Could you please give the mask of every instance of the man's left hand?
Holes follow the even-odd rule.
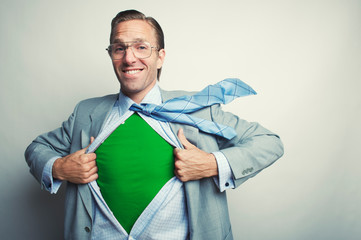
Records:
[[[175,148],[174,150],[175,164],[175,168],[174,172],[177,177],[183,182],[192,180],[196,180],[204,178],[218,175],[218,169],[216,160],[214,155],[210,153],[205,152],[195,146],[187,140],[183,132],[183,128],[178,131],[178,137],[184,148],[185,149]]]

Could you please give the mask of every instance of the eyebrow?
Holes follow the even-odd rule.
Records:
[[[127,43],[142,42],[147,42],[145,39],[141,38],[137,38],[131,41],[122,41],[121,39],[117,38],[118,39],[114,39],[112,43],[123,43],[121,44]]]

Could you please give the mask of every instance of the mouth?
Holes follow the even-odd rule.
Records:
[[[133,75],[138,73],[142,71],[144,69],[126,69],[121,71],[126,74]]]

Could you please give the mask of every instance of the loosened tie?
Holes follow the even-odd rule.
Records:
[[[140,112],[157,120],[166,122],[181,123],[195,127],[204,132],[221,136],[228,139],[232,139],[237,134],[233,128],[207,120],[196,117],[189,114],[201,109],[212,105],[221,103],[226,104],[237,98],[242,96],[255,95],[256,93],[250,86],[238,79],[234,78],[228,78],[216,84],[208,86],[201,91],[193,95],[186,95],[170,99],[159,105],[145,103],[137,104],[133,104],[129,109],[133,111]]]

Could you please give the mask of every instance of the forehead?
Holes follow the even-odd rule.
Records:
[[[117,26],[113,29],[113,33],[112,42],[127,42],[131,41],[140,40],[140,39],[148,42],[152,44],[156,43],[156,35],[155,31],[151,25],[147,22],[143,20],[130,20],[128,21],[122,22],[116,25]]]

